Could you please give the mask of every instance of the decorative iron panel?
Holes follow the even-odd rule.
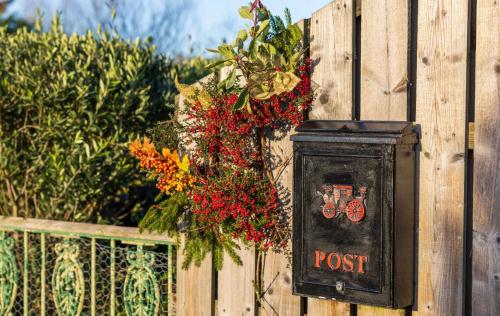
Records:
[[[174,247],[170,242],[160,243],[156,240],[148,242],[147,240],[131,240],[125,236],[121,239],[115,237],[79,235],[71,231],[71,224],[68,223],[68,234],[52,233],[42,231],[24,230],[22,226],[17,229],[12,227],[5,228],[0,225],[0,316],[9,315],[53,315],[66,316],[95,315],[151,316],[175,314],[175,255]]]

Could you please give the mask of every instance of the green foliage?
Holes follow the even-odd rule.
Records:
[[[78,35],[66,35],[56,17],[49,32],[31,31],[24,27],[9,35],[6,28],[0,28],[0,118],[0,214],[81,221],[119,221],[125,216],[147,209],[152,199],[144,188],[136,161],[127,154],[127,144],[156,122],[170,118],[176,93],[173,79],[176,73],[184,80],[193,81],[205,74],[200,70],[207,64],[202,59],[173,61],[156,54],[153,47],[139,40],[129,43],[106,33]]]
[[[222,64],[233,67],[233,71],[219,86],[227,91],[233,91],[239,93],[239,98],[234,108],[239,109],[245,108],[250,111],[249,102],[250,98],[257,100],[267,100],[274,96],[287,92],[291,92],[301,80],[294,73],[304,51],[301,44],[302,32],[298,26],[293,24],[289,10],[285,10],[286,25],[279,16],[273,16],[265,7],[257,5],[251,7],[245,6],[238,9],[241,17],[252,21],[253,25],[239,31],[235,40],[230,44],[223,43],[216,48],[208,51],[220,54],[221,60],[209,66],[215,66]],[[237,82],[246,82],[243,87],[234,84]]]
[[[157,205],[152,206],[141,221],[139,226],[142,231],[154,231],[160,233],[165,233],[173,237],[177,238],[177,243],[181,242],[179,233],[184,233],[184,240],[185,244],[183,249],[184,257],[182,264],[183,269],[187,269],[192,262],[199,267],[207,253],[213,252],[215,266],[217,270],[221,270],[223,263],[223,257],[224,249],[233,261],[241,266],[242,262],[236,251],[240,249],[239,245],[233,240],[229,238],[222,241],[218,240],[216,241],[213,235],[200,231],[188,217],[193,215],[190,209],[190,202],[185,192],[178,192],[166,198],[163,194],[159,194],[156,199]],[[186,226],[191,223],[192,227]]]

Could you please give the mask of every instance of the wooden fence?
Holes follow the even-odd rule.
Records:
[[[414,121],[420,132],[418,155],[417,226],[415,292],[414,307],[407,310],[392,310],[325,300],[300,298],[291,294],[291,270],[284,256],[271,254],[267,256],[264,277],[265,299],[259,307],[256,303],[252,282],[255,268],[254,250],[242,250],[243,266],[236,266],[227,257],[223,270],[215,273],[210,256],[199,268],[192,268],[186,271],[178,270],[177,307],[179,315],[325,315],[476,315],[498,315],[500,311],[500,177],[499,171],[500,151],[500,5],[498,0],[336,0],[312,14],[310,19],[300,21],[313,63],[312,79],[318,86],[317,97],[308,119],[405,120]],[[291,142],[286,137],[268,144],[275,152],[291,155]],[[287,167],[280,182],[290,190],[292,182],[292,166]]]

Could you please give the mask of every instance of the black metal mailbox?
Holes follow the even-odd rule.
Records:
[[[402,122],[348,121],[307,121],[297,128],[297,133],[291,137],[294,143],[294,207],[293,232],[293,293],[299,295],[335,299],[357,303],[397,308],[411,305],[413,300],[414,238],[414,194],[416,134],[411,123]]]

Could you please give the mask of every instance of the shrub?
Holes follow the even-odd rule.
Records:
[[[143,186],[136,162],[127,155],[127,144],[156,122],[170,117],[176,92],[173,82],[175,71],[180,71],[180,77],[202,77],[205,62],[201,60],[175,62],[155,53],[154,47],[139,40],[131,43],[105,32],[69,35],[64,33],[56,16],[49,31],[20,29],[9,35],[6,28],[0,28],[0,123],[0,214],[81,221],[119,221],[125,216],[146,208],[151,198],[145,198]]]

